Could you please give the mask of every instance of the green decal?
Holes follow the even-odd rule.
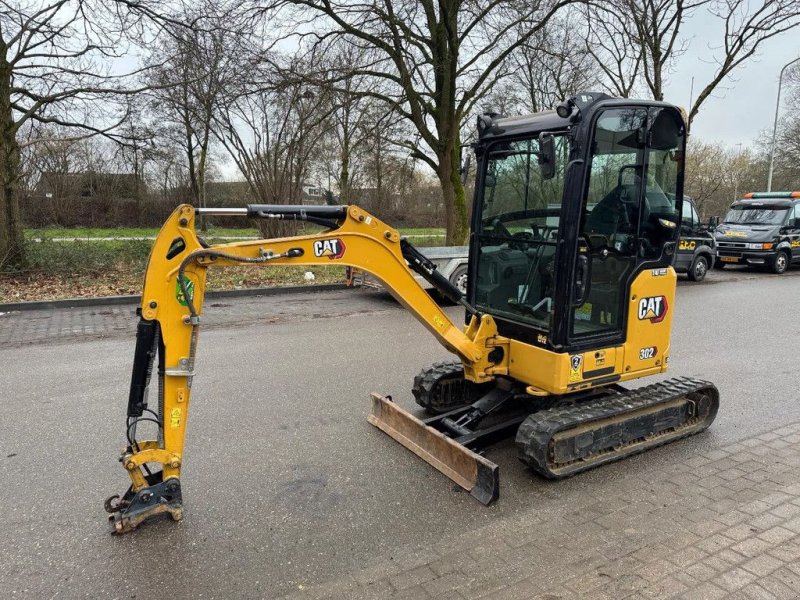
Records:
[[[180,305],[184,306],[188,306],[187,300],[185,298],[179,281],[176,281],[176,298]],[[185,284],[189,299],[193,299],[194,295],[194,284],[187,276],[183,276],[183,280]]]

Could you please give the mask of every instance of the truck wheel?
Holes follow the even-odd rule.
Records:
[[[465,296],[467,292],[467,265],[462,265],[457,267],[450,277],[450,282]]]
[[[694,260],[687,273],[689,280],[697,282],[702,281],[705,277],[708,271],[708,259],[703,255],[698,255]]]
[[[771,269],[773,273],[778,274],[783,274],[787,269],[789,265],[789,259],[787,253],[783,251],[779,251],[776,255],[774,260],[771,265]]]

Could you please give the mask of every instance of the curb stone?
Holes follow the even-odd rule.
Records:
[[[113,305],[139,304],[141,300],[141,295],[123,295],[119,296],[95,297],[54,300],[30,301],[11,303],[0,303],[0,312],[5,312],[98,306]],[[335,291],[347,289],[346,283],[340,284],[321,284],[317,285],[250,288],[207,292],[205,296],[206,300],[238,297],[279,295],[297,293],[309,293]]]

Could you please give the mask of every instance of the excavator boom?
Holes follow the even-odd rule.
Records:
[[[207,268],[237,265],[341,265],[361,268],[374,274],[444,347],[458,356],[465,366],[465,376],[481,384],[507,371],[503,353],[493,355],[491,351],[505,343],[497,332],[491,315],[479,315],[425,257],[399,236],[398,232],[357,206],[284,206],[254,205],[240,209],[199,209],[183,204],[174,211],[158,234],[149,259],[142,298],[127,412],[127,445],[120,458],[131,479],[131,486],[122,497],[113,496],[105,502],[117,533],[128,532],[153,515],[168,514],[175,520],[182,518],[181,472],[184,442],[202,313]],[[438,432],[417,428],[415,417],[376,393],[370,421],[470,490],[480,488],[478,474],[488,461],[464,447],[442,441]],[[198,239],[194,227],[196,215],[203,210],[212,214],[239,215],[254,218],[300,220],[328,228],[321,233],[284,238],[209,245]],[[412,268],[454,301],[462,303],[472,316],[470,325],[464,330],[456,326],[416,280]],[[154,421],[158,427],[158,439],[138,440],[136,433],[137,425]],[[158,407],[148,403],[148,391],[155,366],[158,379]],[[438,453],[432,450],[438,444],[445,444],[449,453]],[[419,429],[416,443],[411,440],[410,431]],[[161,471],[150,471],[152,464],[160,464]]]

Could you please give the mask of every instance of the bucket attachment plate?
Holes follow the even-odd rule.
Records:
[[[368,418],[370,423],[384,432],[448,477],[486,506],[499,497],[499,467],[495,464],[425,423],[393,402],[390,398],[374,393],[370,396],[372,400],[372,411]]]

